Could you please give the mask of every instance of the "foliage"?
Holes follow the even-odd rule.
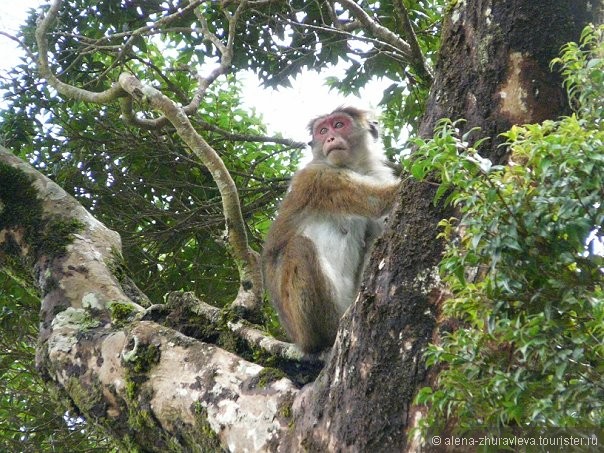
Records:
[[[45,85],[39,85],[34,66],[26,57],[3,86],[8,104],[0,119],[0,142],[30,160],[72,194],[99,219],[122,235],[126,263],[134,279],[153,302],[159,301],[167,291],[183,289],[212,296],[210,302],[221,304],[231,300],[237,289],[235,267],[225,251],[223,220],[219,195],[211,176],[201,164],[191,157],[172,131],[141,131],[124,125],[116,104],[98,108],[79,101],[64,101]],[[184,104],[196,90],[193,68],[210,68],[218,55],[215,48],[201,37],[193,12],[184,14],[164,28],[130,40],[128,33],[175,12],[182,2],[138,2],[124,9],[119,2],[64,0],[59,19],[50,40],[53,69],[63,81],[94,90],[106,89],[124,69],[144,80],[155,80],[155,87]],[[427,88],[412,67],[382,51],[379,43],[361,29],[345,35],[324,25],[329,14],[327,2],[286,2],[249,10],[237,34],[232,71],[253,70],[268,86],[287,85],[290,78],[307,69],[317,70],[336,63],[346,68],[344,80],[330,80],[331,86],[344,92],[357,92],[375,75],[394,80],[383,100],[387,109],[384,118],[386,145],[391,148],[403,128],[412,129],[423,111]],[[258,248],[287,181],[301,153],[269,142],[256,143],[231,138],[232,134],[265,135],[267,131],[258,117],[241,109],[241,86],[233,76],[212,86],[193,121],[197,128],[208,130],[203,136],[221,155],[237,184],[254,246]],[[421,47],[430,63],[436,54],[442,6],[439,0],[405,1]],[[394,33],[401,33],[401,18],[392,12],[396,2],[367,2],[366,9]],[[227,27],[219,3],[208,2],[202,6],[209,28],[219,35]],[[35,50],[33,34],[36,19],[33,13],[22,33],[25,44]],[[92,47],[92,39],[99,39],[99,47]]]
[[[471,146],[456,133],[455,123],[443,121],[432,140],[424,142],[408,169],[417,177],[425,177],[430,172],[442,180],[441,196],[450,190],[448,198],[459,210],[462,218],[442,221],[443,234],[449,241],[447,253],[441,264],[441,273],[454,294],[443,306],[444,315],[460,320],[460,328],[443,336],[441,344],[433,344],[426,355],[428,364],[444,368],[434,389],[424,388],[418,396],[419,403],[430,403],[431,409],[425,424],[431,426],[448,418],[455,420],[460,429],[511,425],[576,427],[603,426],[604,414],[604,261],[601,238],[604,221],[604,110],[601,103],[604,98],[604,28],[589,28],[584,31],[581,45],[569,44],[555,64],[561,64],[576,115],[559,120],[513,128],[505,134],[513,160],[507,167],[493,167],[476,153],[477,144]]]
[[[124,246],[124,257],[131,276],[153,301],[159,302],[167,291],[184,289],[211,295],[213,303],[220,305],[232,299],[238,288],[235,267],[224,248],[224,220],[220,196],[211,176],[201,163],[192,157],[172,131],[143,131],[123,125],[117,106],[111,105],[99,110],[94,106],[74,101],[64,102],[46,88],[36,91],[31,89],[31,70],[25,62],[13,74],[9,108],[2,116],[0,130],[5,146],[19,151],[40,169],[73,195],[102,222],[120,233]],[[250,229],[252,244],[258,249],[276,206],[276,198],[287,186],[286,176],[292,172],[301,153],[276,144],[231,140],[224,132],[263,136],[267,130],[259,119],[240,108],[241,86],[232,77],[212,88],[193,123],[201,130],[211,123],[214,129],[205,134],[207,141],[216,148],[228,167],[239,189],[243,212]],[[63,80],[87,84],[94,83],[96,72],[83,72],[79,71],[69,79],[67,70]],[[194,87],[190,77],[179,81],[179,90],[190,94]],[[133,64],[129,69],[142,77],[148,76],[144,67]],[[183,57],[169,58],[156,49],[164,64]]]

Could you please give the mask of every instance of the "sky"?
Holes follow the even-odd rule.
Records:
[[[311,118],[327,113],[344,104],[375,111],[380,100],[384,89],[391,82],[377,81],[370,84],[361,93],[362,99],[354,96],[345,97],[333,91],[329,91],[323,82],[325,77],[339,74],[338,67],[333,70],[319,74],[310,71],[300,75],[293,81],[291,88],[263,89],[252,74],[244,76],[243,103],[248,109],[254,108],[262,115],[270,133],[281,132],[285,137],[305,142],[309,139],[306,127]],[[19,27],[25,20],[29,9],[48,2],[46,0],[0,0],[0,30],[15,35]],[[19,62],[19,56],[23,54],[15,42],[0,34],[0,73],[10,68]]]

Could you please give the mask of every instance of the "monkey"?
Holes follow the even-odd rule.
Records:
[[[311,136],[312,160],[294,174],[275,220],[269,230],[263,250],[263,273],[268,294],[290,339],[305,353],[318,352],[333,345],[340,318],[356,297],[369,250],[375,238],[382,233],[384,219],[393,205],[400,182],[388,165],[378,138],[378,131],[375,123],[369,120],[368,112],[352,107],[342,107],[326,115],[313,119],[308,126]]]

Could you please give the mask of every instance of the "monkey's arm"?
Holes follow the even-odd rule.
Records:
[[[378,182],[375,178],[358,174],[350,170],[330,167],[326,165],[308,166],[297,174],[292,183],[292,189],[289,195],[295,205],[323,213],[360,215],[364,217],[377,218],[386,214],[395,202],[399,181]]]

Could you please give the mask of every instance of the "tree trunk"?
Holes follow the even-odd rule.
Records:
[[[499,147],[503,140],[498,135],[514,125],[538,122],[570,113],[559,73],[550,69],[550,61],[557,56],[565,43],[578,40],[585,25],[599,18],[602,8],[598,10],[593,2],[585,0],[488,1],[470,0],[459,4],[446,19],[442,39],[443,44],[437,68],[437,74],[420,131],[422,136],[430,136],[435,124],[440,118],[467,119],[466,130],[477,126],[481,128],[480,136],[492,137],[481,151],[497,164],[505,161],[506,147]]]
[[[355,451],[416,451],[420,447],[416,439],[408,438],[409,429],[416,426],[422,415],[422,408],[413,405],[413,397],[421,387],[430,385],[436,371],[426,373],[422,355],[428,342],[436,341],[444,322],[439,317],[439,306],[446,294],[439,284],[437,267],[443,252],[443,243],[436,239],[439,221],[453,215],[450,208],[432,203],[436,188],[432,185],[408,179],[403,184],[400,201],[392,217],[388,231],[376,245],[360,298],[344,318],[331,359],[309,394],[304,413],[306,418],[296,429],[316,450]],[[549,68],[550,60],[558,55],[562,44],[578,40],[582,29],[599,12],[586,1],[467,0],[457,3],[444,22],[441,51],[435,78],[421,130],[422,136],[430,136],[437,121],[442,118],[466,119],[465,130],[478,126],[482,129],[474,138],[491,136],[481,151],[495,162],[503,162],[506,156],[500,135],[514,124],[537,122],[569,113],[560,76]]]
[[[326,365],[315,382],[299,390],[289,379],[213,346],[192,339],[150,321],[116,277],[120,238],[97,222],[58,187],[0,147],[0,194],[18,193],[22,199],[33,187],[38,195],[34,214],[16,209],[10,196],[0,201],[0,265],[9,255],[23,257],[32,267],[43,297],[38,364],[45,377],[62,387],[88,420],[101,423],[121,442],[157,452],[179,447],[188,451],[212,451],[219,448],[234,451],[413,451],[419,448],[418,440],[406,437],[422,416],[422,408],[413,405],[413,398],[419,388],[430,383],[435,371],[426,372],[422,356],[428,342],[436,340],[443,322],[439,317],[439,304],[447,294],[439,284],[437,268],[444,246],[437,238],[439,220],[453,215],[448,207],[433,204],[435,185],[406,179],[386,234],[377,242],[359,299],[343,317],[336,342]],[[467,118],[466,128],[477,126],[492,139],[481,151],[498,163],[506,157],[497,135],[514,124],[539,121],[568,113],[559,76],[549,71],[549,63],[565,42],[578,39],[583,25],[601,11],[586,1],[470,0],[458,2],[444,23],[443,48],[421,132],[429,136],[438,118]],[[57,219],[64,223],[72,219],[71,244],[50,250],[43,242],[60,226]]]

